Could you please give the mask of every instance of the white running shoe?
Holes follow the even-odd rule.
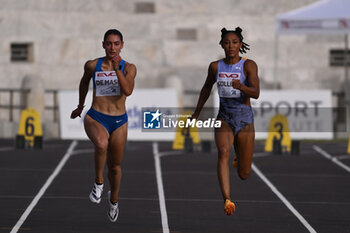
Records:
[[[91,201],[92,202],[98,204],[100,203],[103,190],[103,184],[101,185],[97,185],[99,184],[94,183],[94,185],[90,194],[89,197]]]
[[[114,204],[111,203],[110,199],[111,191],[108,191],[108,196],[109,210],[107,212],[108,219],[112,222],[116,222],[117,218],[118,218],[119,212],[118,202]]]

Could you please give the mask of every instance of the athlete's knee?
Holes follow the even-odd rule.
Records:
[[[95,150],[100,151],[98,152],[103,152],[107,151],[108,147],[108,141],[106,140],[97,140],[97,142],[95,144]]]
[[[121,174],[121,168],[120,164],[113,164],[115,165],[110,165],[109,167],[109,171],[112,175],[116,175]]]
[[[220,160],[221,158],[224,159],[228,159],[229,157],[230,150],[229,148],[224,146],[220,147],[218,145],[217,150],[218,148],[218,153]]]
[[[244,169],[246,170],[242,170],[238,171],[238,176],[239,174],[240,179],[244,180],[248,179],[249,175],[251,174],[251,170],[249,169]]]

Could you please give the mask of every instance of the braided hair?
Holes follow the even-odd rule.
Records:
[[[242,29],[240,27],[236,27],[236,29],[234,30],[227,30],[226,28],[222,28],[221,31],[221,39],[219,43],[221,45],[222,45],[223,39],[228,33],[234,33],[239,39],[241,43],[242,41],[242,46],[239,50],[239,52],[244,53],[246,53],[247,50],[250,50],[249,46],[247,43],[243,42]]]

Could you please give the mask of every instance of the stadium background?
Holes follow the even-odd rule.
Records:
[[[102,2],[80,0],[52,1],[36,0],[29,1],[11,0],[0,0],[0,59],[1,81],[0,104],[1,108],[0,119],[0,137],[11,138],[16,134],[21,110],[25,107],[25,93],[23,89],[26,77],[35,82],[34,86],[41,86],[45,92],[45,96],[42,100],[45,107],[42,114],[45,139],[60,137],[57,92],[61,90],[77,90],[85,61],[104,55],[101,43],[104,32],[110,28],[118,28],[125,36],[125,47],[122,52],[123,58],[137,65],[138,71],[136,88],[180,88],[180,104],[192,107],[196,102],[197,96],[206,75],[208,64],[212,61],[223,57],[223,52],[218,43],[220,39],[220,30],[223,26],[233,30],[237,25],[242,27],[245,40],[252,48],[245,56],[256,61],[259,66],[259,76],[262,90],[271,89],[276,85],[278,89],[308,90],[313,89],[327,89],[332,91],[333,95],[332,99],[333,107],[343,106],[344,67],[330,65],[330,49],[344,49],[344,37],[339,35],[295,35],[279,36],[278,78],[274,84],[274,58],[276,37],[275,28],[275,20],[277,15],[317,2],[313,0],[291,1],[285,0],[240,1],[226,0],[214,1],[190,0],[172,1],[168,0],[136,1],[107,0]],[[212,106],[214,100],[210,99],[207,106]],[[27,50],[23,52],[19,46],[24,45]],[[343,123],[335,116],[335,123]],[[341,134],[336,136],[343,137],[347,135]]]

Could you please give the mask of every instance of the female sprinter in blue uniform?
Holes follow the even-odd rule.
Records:
[[[211,90],[215,82],[217,83],[220,100],[220,107],[217,119],[222,121],[221,128],[215,129],[215,140],[218,151],[218,155],[217,172],[222,194],[224,199],[224,210],[227,215],[231,215],[235,210],[235,204],[231,201],[230,194],[229,169],[228,163],[230,150],[233,144],[238,160],[238,175],[243,180],[247,179],[251,171],[251,167],[254,147],[254,141],[255,135],[253,114],[250,103],[250,98],[258,99],[260,90],[259,88],[258,69],[256,63],[253,61],[239,56],[239,52],[244,53],[249,49],[249,45],[243,42],[242,29],[238,27],[234,30],[226,30],[224,27],[221,31],[221,39],[220,44],[225,53],[225,58],[221,60],[212,62],[209,66],[207,78],[201,90],[196,109],[192,117],[197,119],[201,111],[211,92]]]
[[[88,90],[91,77],[93,80],[93,96],[92,105],[84,120],[84,125],[86,133],[95,146],[95,181],[92,191],[89,196],[91,201],[95,203],[100,203],[104,184],[103,171],[107,159],[108,177],[110,185],[110,189],[108,196],[109,209],[107,213],[109,220],[113,222],[117,220],[119,212],[118,203],[118,195],[122,173],[121,168],[123,153],[127,138],[127,125],[128,119],[125,105],[126,97],[132,94],[134,87],[134,82],[136,74],[136,66],[121,59],[120,54],[124,44],[122,34],[117,29],[111,29],[105,33],[102,45],[105,50],[106,56],[94,60],[90,60],[85,63],[83,76],[80,82],[79,91],[79,103],[76,109],[71,113],[71,119],[81,115]]]

